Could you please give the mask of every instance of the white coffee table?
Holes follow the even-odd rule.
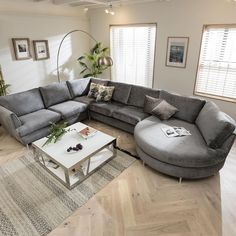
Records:
[[[68,188],[71,189],[81,182],[104,164],[114,157],[116,156],[116,149],[114,148],[116,144],[116,138],[106,134],[98,130],[95,135],[86,139],[83,138],[77,133],[81,130],[89,126],[79,122],[75,124],[68,127],[68,128],[77,130],[65,134],[57,143],[51,143],[43,147],[43,145],[47,139],[46,137],[36,141],[32,143],[33,150],[35,159],[50,173]],[[79,152],[72,151],[68,153],[67,150],[71,145],[73,147],[80,142],[83,146],[83,149],[78,151]],[[56,163],[57,169],[56,166],[52,163]]]

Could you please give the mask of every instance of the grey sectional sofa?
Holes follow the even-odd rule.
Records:
[[[24,144],[28,144],[47,135],[50,122],[66,121],[70,124],[86,119],[89,117],[96,120],[106,123],[134,134],[138,154],[143,161],[152,167],[166,174],[178,177],[187,178],[200,178],[212,175],[218,171],[223,165],[233,143],[235,138],[235,124],[233,120],[225,114],[213,103],[195,98],[186,97],[174,94],[161,90],[156,90],[144,87],[133,85],[92,78],[80,79],[33,89],[25,92],[9,95],[4,97],[0,97],[0,122],[11,135]],[[146,95],[157,98],[161,98],[178,108],[179,111],[170,119],[166,121],[162,121],[156,117],[144,112],[144,104]],[[115,87],[114,93],[111,102],[105,103],[101,102],[97,103],[94,99],[87,97],[91,81],[92,82]],[[172,139],[165,136],[161,128],[167,125],[176,126],[182,126],[191,131],[192,135]]]

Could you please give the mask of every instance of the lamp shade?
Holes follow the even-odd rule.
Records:
[[[102,56],[104,57],[100,57],[98,60],[98,65],[101,66],[105,66],[109,67],[113,65],[113,61],[111,57],[107,56]]]

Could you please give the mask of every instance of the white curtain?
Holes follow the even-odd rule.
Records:
[[[150,87],[152,87],[153,83],[153,74],[154,62],[155,50],[156,28],[156,24],[144,24],[146,25],[115,26],[111,26],[110,31],[110,35],[111,57],[113,58],[114,64],[112,68],[112,80],[121,82],[128,83]]]
[[[218,26],[207,26],[204,31],[201,51],[198,70],[195,92],[201,94],[210,95],[220,97],[227,99],[231,99],[236,100],[236,27],[228,26],[216,27]]]

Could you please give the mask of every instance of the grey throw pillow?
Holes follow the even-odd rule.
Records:
[[[155,98],[147,95],[145,96],[144,107],[144,112],[151,114],[153,109],[163,100],[161,99]]]
[[[163,100],[152,110],[152,114],[156,116],[162,120],[167,120],[173,116],[177,111],[178,113],[178,109],[175,107],[171,105],[167,102],[164,100]]]

